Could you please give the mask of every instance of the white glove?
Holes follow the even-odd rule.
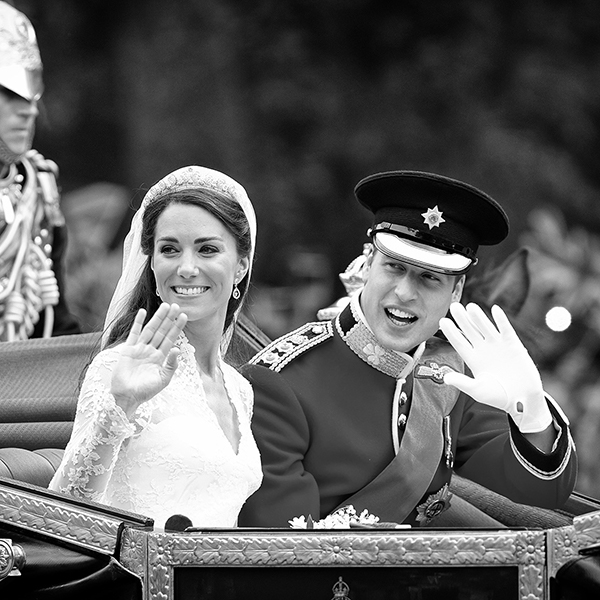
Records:
[[[511,416],[522,433],[532,433],[544,431],[552,422],[552,417],[546,401],[539,372],[524,346],[518,337],[502,309],[496,305],[492,307],[493,323],[478,305],[471,303],[465,307],[457,302],[450,305],[450,311],[457,324],[445,317],[440,320],[440,329],[474,374],[472,378],[458,372],[449,372],[444,377],[445,383],[456,387],[477,401],[503,410]]]

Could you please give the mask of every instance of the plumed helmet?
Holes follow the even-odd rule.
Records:
[[[42,70],[42,64],[34,29],[30,21],[24,14],[5,2],[0,1],[0,85],[30,101],[37,100],[41,97],[43,91]]]

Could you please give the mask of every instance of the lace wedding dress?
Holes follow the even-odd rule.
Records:
[[[158,395],[141,405],[130,421],[116,403],[107,386],[113,368],[119,356],[119,346],[100,352],[89,366],[80,394],[72,435],[64,454],[62,462],[49,487],[73,496],[92,500],[154,518],[157,529],[163,528],[167,519],[174,514],[186,515],[196,527],[233,527],[243,503],[259,487],[262,477],[259,453],[250,429],[253,401],[251,385],[232,367],[221,361],[221,368],[227,393],[236,413],[240,436],[238,447],[234,448],[223,432],[212,409],[207,404],[201,379],[196,367],[193,348],[182,334],[176,344],[181,350],[178,368],[170,384]]]

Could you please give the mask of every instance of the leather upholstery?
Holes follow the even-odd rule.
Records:
[[[3,373],[0,389],[0,476],[8,477],[46,487],[60,463],[62,452],[70,437],[76,407],[79,379],[82,371],[99,347],[99,334],[93,333],[42,339],[0,343],[0,361]]]
[[[100,349],[100,333],[88,333],[52,338],[0,343],[0,470],[0,476],[15,479],[43,487],[47,487],[62,458],[62,452],[70,438],[82,373],[93,357]],[[266,335],[243,316],[238,322],[228,356],[232,364],[242,364],[269,341]]]
[[[551,580],[551,598],[554,600],[588,600],[600,597],[600,548],[598,548],[588,553],[584,553],[577,557],[566,562],[558,571],[555,579]]]

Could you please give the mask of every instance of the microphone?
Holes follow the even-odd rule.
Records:
[[[179,514],[175,514],[168,518],[165,524],[165,532],[169,531],[174,532],[183,532],[189,527],[193,526],[192,522],[187,516]]]

